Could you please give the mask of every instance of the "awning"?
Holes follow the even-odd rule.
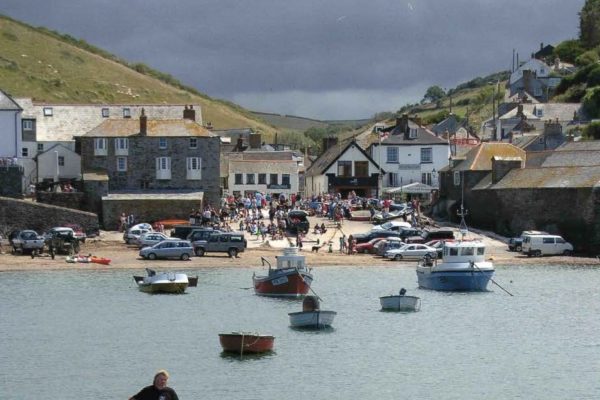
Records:
[[[175,201],[202,200],[205,192],[197,191],[195,192],[173,192],[141,193],[137,192],[121,193],[112,193],[102,197],[102,201],[125,201],[132,200],[130,201],[139,200],[173,200]]]
[[[429,194],[437,188],[432,186],[418,182],[414,182],[400,187],[392,188],[383,190],[386,193],[393,194],[397,193],[420,194]]]

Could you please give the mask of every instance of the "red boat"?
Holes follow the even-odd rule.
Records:
[[[247,332],[233,332],[231,333],[223,333],[219,334],[220,343],[224,352],[233,352],[242,354],[247,353],[260,353],[272,351],[274,343],[274,336]]]
[[[277,257],[277,268],[272,268],[270,263],[262,257],[263,265],[266,261],[269,267],[268,274],[264,276],[253,275],[253,285],[256,294],[265,296],[284,297],[300,297],[306,295],[310,289],[313,278],[305,263],[305,256],[299,255],[297,247],[289,247],[284,250],[284,254]]]

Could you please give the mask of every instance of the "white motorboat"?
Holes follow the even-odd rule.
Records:
[[[337,313],[333,311],[320,310],[319,301],[318,297],[314,296],[306,296],[303,302],[303,311],[297,312],[289,313],[290,323],[291,326],[297,328],[309,328],[318,329],[330,327]]]
[[[421,298],[414,296],[409,296],[405,295],[406,291],[403,287],[397,295],[392,295],[380,297],[380,301],[382,310],[389,311],[400,311],[407,312],[411,311],[415,312],[420,310],[421,306]]]
[[[148,276],[142,278],[138,277],[134,277],[134,279],[138,285],[139,290],[146,293],[176,293],[174,294],[184,293],[188,286],[189,282],[187,274],[183,273],[168,272],[156,273],[154,270],[146,269]]]

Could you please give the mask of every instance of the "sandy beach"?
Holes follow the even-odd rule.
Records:
[[[189,261],[171,260],[161,260],[151,261],[140,258],[138,254],[138,247],[124,244],[121,232],[102,231],[97,238],[89,239],[82,245],[81,254],[91,254],[112,259],[111,264],[107,266],[93,263],[66,263],[64,255],[57,255],[54,260],[47,254],[32,259],[29,255],[11,254],[10,249],[4,242],[0,256],[0,272],[13,271],[78,270],[83,269],[88,270],[141,269],[148,267],[160,270],[172,269],[180,270],[216,267],[248,268],[261,266],[261,256],[273,262],[276,256],[282,253],[282,249],[291,243],[288,239],[274,241],[270,240],[263,241],[247,233],[248,247],[238,258],[230,258],[224,253],[215,253],[200,257],[192,257]],[[311,232],[306,236],[302,252],[306,257],[307,265],[317,268],[331,266],[384,266],[413,268],[416,264],[416,260],[391,261],[368,254],[347,255],[339,252],[339,236],[367,232],[373,227],[371,223],[363,221],[344,221],[340,229],[325,218],[310,217],[311,225],[325,223],[328,229],[325,234],[317,235]],[[506,239],[490,233],[471,230],[468,237],[482,240],[486,243],[488,257],[493,260],[496,266],[525,265],[600,265],[600,260],[593,258],[556,256],[552,257],[531,258],[515,252],[508,251]],[[311,251],[318,238],[320,247],[318,252]],[[457,228],[453,227],[456,231],[455,237],[460,237]],[[330,253],[328,244],[331,240],[332,253]]]

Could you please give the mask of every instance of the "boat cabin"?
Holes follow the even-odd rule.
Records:
[[[448,242],[444,245],[443,252],[443,257],[444,261],[455,262],[459,262],[472,261],[476,262],[480,261],[484,261],[485,255],[485,246],[483,242],[469,241],[462,242]]]
[[[291,269],[306,270],[305,256],[298,254],[298,247],[289,247],[284,250],[284,254],[276,257],[277,259],[277,269]]]

